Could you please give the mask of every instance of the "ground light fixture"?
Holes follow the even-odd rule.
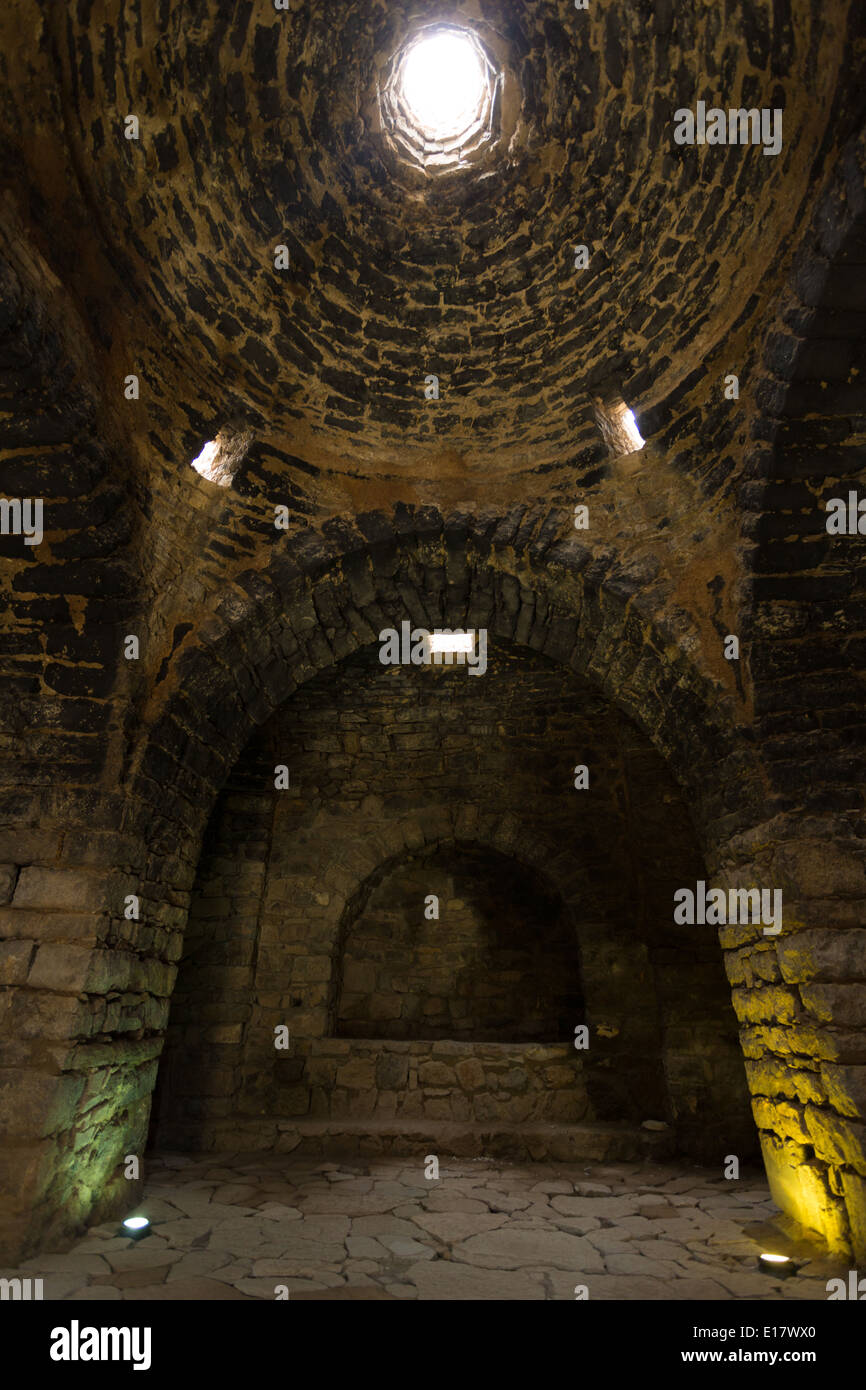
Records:
[[[129,1217],[123,1220],[121,1230],[122,1235],[133,1240],[139,1240],[147,1236],[151,1233],[150,1222],[148,1218],[139,1215]]]
[[[763,1272],[770,1273],[779,1278],[786,1278],[796,1273],[798,1265],[788,1256],[775,1253],[764,1252],[759,1255],[758,1263],[759,1267]]]

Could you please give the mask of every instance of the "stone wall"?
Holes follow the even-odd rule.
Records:
[[[767,332],[756,394],[761,410],[752,432],[741,493],[747,603],[744,615],[755,694],[755,730],[768,773],[768,822],[731,846],[731,878],[759,859],[764,878],[785,889],[785,931],[776,943],[758,942],[729,931],[723,938],[761,1143],[774,1196],[781,1206],[840,1249],[849,1244],[866,1254],[866,817],[866,706],[863,671],[866,642],[866,539],[827,531],[828,500],[864,494],[863,425],[866,354],[866,132],[851,138],[798,247],[793,274]]]
[[[580,1056],[569,1044],[539,1045],[445,1041],[417,1041],[322,1039],[311,1041],[303,1051],[304,1066],[300,1084],[310,1090],[310,1114],[317,1119],[335,1118],[419,1120],[491,1123],[572,1123],[593,1118]]]
[[[519,980],[491,980],[495,1035],[526,1043],[540,1024],[560,1045],[571,1045],[576,1024],[587,1021],[586,1086],[599,1121],[668,1121],[691,1153],[715,1152],[722,1143],[750,1147],[743,1072],[715,934],[672,924],[673,890],[703,873],[688,817],[668,774],[639,734],[584,685],[550,662],[493,640],[484,678],[470,677],[465,668],[383,668],[374,647],[300,690],[272,719],[241,758],[211,824],[196,886],[160,1083],[162,1124],[172,1126],[180,1112],[201,1122],[200,1136],[231,1114],[313,1116],[312,1094],[302,1083],[299,1048],[356,1026],[364,1037],[390,1037],[387,1018],[340,1015],[347,981],[357,980],[357,927],[407,921],[409,891],[415,931],[436,933],[447,945],[428,956],[425,988],[434,972],[449,969],[448,947],[466,919],[443,891],[438,921],[424,921],[424,898],[451,879],[484,870],[479,901],[497,932],[512,919],[524,953]],[[294,1063],[274,1056],[274,1030],[282,1024],[291,1030]],[[490,1033],[483,995],[457,1021]],[[593,796],[574,788],[574,766],[584,756],[591,767]],[[389,1013],[412,996],[396,989],[376,996]],[[397,938],[391,970],[407,970],[407,940]],[[289,767],[289,789],[274,791],[274,766]],[[428,1042],[452,1025],[431,1023]],[[537,963],[535,982],[524,969],[528,958]]]
[[[338,970],[337,1033],[350,1037],[499,1040],[503,1042],[564,1040],[584,1018],[576,926],[537,875],[523,871],[503,856],[463,850],[414,856],[373,886],[363,911],[344,926]]]
[[[371,1157],[386,1154],[426,1158],[431,1149],[439,1156],[499,1157],[527,1163],[548,1158],[568,1162],[662,1158],[677,1151],[674,1132],[661,1126],[640,1128],[620,1122],[598,1123],[589,1100],[583,1059],[572,1047],[561,1045],[434,1042],[322,1038],[301,1043],[278,1064],[279,1113],[212,1119],[203,1127],[177,1113],[165,1117],[160,1135],[173,1148],[235,1149],[240,1146],[286,1154]]]
[[[141,842],[137,845],[132,834],[120,834],[116,828],[120,817],[110,801],[100,804],[98,823],[91,815],[91,824],[84,830],[53,831],[49,834],[8,836],[8,860],[24,866],[35,861],[53,872],[52,866],[66,864],[63,873],[76,872],[80,881],[90,880],[95,885],[98,878],[103,885],[93,900],[95,904],[93,912],[76,919],[76,925],[81,927],[81,945],[86,947],[84,960],[88,968],[96,962],[92,933],[100,933],[95,939],[103,944],[108,938],[117,943],[144,942],[144,949],[164,963],[176,958],[180,951],[181,930],[185,917],[185,890],[191,884],[197,832],[195,821],[190,824],[189,807],[208,803],[196,799],[205,768],[214,766],[221,755],[223,737],[226,748],[230,746],[229,728],[236,706],[225,693],[213,704],[212,678],[217,671],[231,671],[231,683],[245,679],[239,657],[227,666],[207,662],[203,668],[211,685],[201,684],[195,661],[187,664],[188,683],[182,696],[174,707],[178,716],[182,712],[183,725],[177,727],[175,738],[181,738],[179,731],[181,727],[188,752],[179,754],[188,760],[185,770],[177,763],[174,783],[165,780],[172,762],[167,753],[158,753],[155,746],[142,766],[136,782],[135,817],[152,816],[153,834],[149,848],[149,858],[145,859]],[[11,1190],[10,1201],[18,1211],[24,1212],[23,1220],[27,1219],[24,1192],[32,1190],[32,1184],[46,1182],[43,1172],[57,1172],[64,1192],[74,1194],[73,1201],[82,1203],[80,1209],[107,1210],[106,1193],[111,1194],[111,1200],[119,1201],[123,1186],[122,1180],[118,1181],[118,1168],[123,1152],[130,1152],[130,1143],[140,1142],[131,1123],[130,1112],[109,1102],[106,1110],[102,1105],[89,1108],[85,1119],[78,1110],[74,1094],[69,1105],[63,1106],[59,1085],[52,1082],[57,1102],[46,1100],[45,1105],[51,1105],[52,1138],[48,1141],[41,1140],[28,1146],[33,1157],[31,1167],[24,1172],[16,1155],[17,1172],[23,1172],[19,1189]],[[684,776],[702,775],[708,803],[712,809],[710,820],[719,826],[727,816],[728,825],[739,823],[753,815],[754,787],[746,773],[748,764],[741,752],[733,754],[723,732],[716,730],[712,738],[696,739],[686,738],[675,759],[682,768]],[[442,836],[459,840],[465,838],[466,826],[473,824],[461,813],[443,813],[441,807],[429,811],[424,817],[413,816],[399,835],[385,819],[372,818],[370,844],[354,842],[359,859],[353,876],[334,872],[332,865],[326,872],[329,888],[336,896],[351,897],[359,888],[358,878],[364,881],[380,867],[383,859],[407,851],[406,836],[417,846]],[[145,1061],[120,1045],[121,1039],[109,1039],[110,1052],[99,1053],[98,1027],[101,1019],[114,1017],[97,1008],[86,1008],[80,1000],[58,1026],[95,1041],[85,1050],[62,1049],[60,1082],[76,1065],[90,1076],[97,1077],[103,1058],[113,1058],[115,1064],[126,1068],[130,1082],[142,1088],[143,1104],[146,1116],[147,1073]],[[628,647],[635,635],[634,627],[618,626],[620,618],[609,628],[605,628],[601,614],[618,612],[615,598],[598,602],[587,589],[587,620],[602,624],[596,631],[595,655],[591,663],[601,679],[606,680],[607,662],[621,660],[624,652],[628,652],[629,661],[636,660],[639,676],[634,675],[618,688],[623,698],[648,681],[649,674],[656,670],[647,652],[644,659],[637,655],[641,650],[640,646]],[[61,895],[54,897],[46,886],[45,896],[35,913],[22,902],[5,910],[7,926],[12,940],[33,939],[31,934],[38,922],[47,929],[62,931],[72,919],[64,910]],[[528,645],[537,649],[546,646],[557,631],[557,649],[565,641],[559,622],[572,623],[576,634],[577,626],[573,619],[558,619],[541,594],[532,597],[531,617],[527,617],[528,626],[522,626],[524,619],[517,620],[518,609],[512,610],[511,629],[519,628]],[[765,841],[763,832],[759,831],[752,837],[744,836],[742,849],[728,863],[720,850],[715,850],[707,868],[712,874],[722,870],[733,874],[733,881],[754,880],[756,864],[766,881],[773,882],[772,872],[766,878],[767,866],[758,855]],[[153,1030],[146,1040],[148,1047],[158,1050],[160,1018],[165,1017],[167,997],[171,987],[170,976],[156,973],[148,979],[156,993],[148,998],[148,1026]],[[85,1149],[87,1168],[78,1162],[73,1187],[70,1168],[54,1168],[52,1155],[64,1152],[65,1136],[73,1131],[88,1134]],[[140,888],[143,894],[144,923],[131,922],[123,919],[119,900],[109,890],[109,880],[116,877],[123,888]],[[650,842],[657,836],[658,826],[653,819],[654,814],[663,826],[670,820],[671,806],[663,799],[663,804],[652,806],[639,824],[645,823]],[[514,818],[504,817],[498,826],[497,836],[499,847],[511,852],[515,849],[519,838]],[[659,698],[653,706],[657,722],[654,726],[658,742],[668,744],[672,723],[666,713],[664,700]],[[689,699],[695,702],[690,708],[702,711],[699,722],[694,723],[706,735],[714,728],[709,711],[700,701],[700,682],[690,690]],[[540,867],[550,867],[563,860],[561,849],[535,846],[533,851]],[[797,855],[788,858],[786,887],[794,901],[799,884]],[[845,1158],[837,1162],[840,1183],[856,1181],[856,1152],[853,1159]],[[108,875],[100,866],[112,857],[124,865],[147,864],[134,876],[128,867],[119,875]],[[329,660],[316,649],[317,631],[313,625],[305,629],[310,635],[307,660],[314,660],[327,667]],[[202,749],[209,749],[210,762],[196,751],[203,735],[202,711],[210,707],[217,722],[206,725],[208,744],[201,743]],[[20,1011],[36,997],[17,985],[7,996]],[[702,1116],[695,1116],[696,1129],[705,1129],[705,1118],[713,1118],[712,1083],[705,1089],[706,1103]],[[222,1008],[215,997],[208,1002],[213,1006],[212,1019],[233,1027],[236,1020]],[[90,1002],[97,1007],[111,987],[95,976]],[[268,783],[274,760],[272,748],[256,776],[260,778],[258,786]],[[794,844],[798,832],[796,827],[779,826],[780,844]],[[69,1220],[62,1203],[58,1206],[53,1200],[45,1210],[59,1223]],[[365,818],[370,821],[376,802],[365,803],[365,795],[355,796],[351,804],[357,807],[365,805]],[[263,698],[251,680],[245,695],[250,704]],[[16,1111],[16,1122],[22,1123],[22,1134],[27,1134],[28,1112],[22,1107]],[[116,1125],[116,1142],[101,1146],[99,1138]],[[719,1142],[723,1143],[730,1126],[723,1116],[718,1123]],[[20,1095],[35,1093],[28,1077],[22,1073]],[[43,997],[46,1006],[54,1007],[57,996],[56,992],[46,990]],[[171,742],[165,730],[159,734],[160,746],[170,744],[179,753],[179,744]],[[117,953],[115,979],[122,981],[122,953]],[[848,1212],[855,1210],[847,1190],[841,1200]],[[236,621],[247,627],[245,611],[242,607],[237,610]],[[812,1219],[819,1230],[829,1229],[820,1214]],[[658,758],[651,768],[651,782],[658,784]],[[211,871],[206,859],[201,866],[201,878],[206,877]],[[391,565],[386,549],[378,563],[384,567]],[[663,885],[665,901],[669,904],[672,884]],[[189,1052],[182,1057],[183,1064],[198,1064]],[[492,815],[484,820],[488,831],[498,818]],[[87,1187],[82,1198],[82,1172],[87,1172]],[[615,1072],[608,1068],[606,1077],[597,1076],[597,1081],[615,1077]],[[309,691],[321,703],[321,688]],[[651,683],[647,683],[646,700],[652,700]],[[301,627],[306,620],[294,615],[294,621]],[[239,789],[234,782],[228,793],[232,796]],[[690,1042],[685,1054],[697,1052]],[[89,863],[82,874],[75,866]],[[154,780],[158,770],[163,779],[159,784]],[[209,1057],[205,1070],[210,1071],[213,1059]],[[200,707],[193,702],[200,696],[204,702]],[[727,769],[736,768],[740,775],[732,775]],[[502,621],[501,616],[496,616],[497,631]],[[49,1070],[46,1074],[55,1078],[58,1072]],[[796,1209],[796,1200],[792,1198],[788,1205]],[[220,1104],[225,1104],[225,1098],[213,1097]],[[9,1150],[17,1155],[22,1151],[20,1147]],[[775,1040],[777,1033],[768,1033],[768,1038]],[[235,1076],[229,1095],[239,1079]],[[88,982],[88,976],[82,976],[81,984]],[[678,874],[679,881],[690,881],[690,874],[685,880]],[[236,737],[236,727],[232,726],[232,737]],[[832,1228],[838,1232],[842,1227],[838,1224]],[[381,580],[386,589],[390,581]],[[846,1227],[845,1240],[851,1238]],[[717,770],[714,778],[712,769],[714,764]],[[767,950],[765,944],[761,943],[761,951]],[[140,1016],[130,1012],[130,1019]],[[603,936],[599,936],[599,943],[603,946]],[[202,691],[208,691],[206,702]],[[679,700],[686,698],[681,690]],[[676,958],[683,959],[682,954],[676,953]],[[779,1136],[779,1128],[771,1132]],[[62,880],[67,887],[71,880]],[[823,1031],[826,1037],[828,1030],[825,1025]],[[134,997],[128,1001],[134,1007]],[[326,585],[325,595],[331,591]],[[134,817],[127,824],[135,824]],[[597,655],[603,651],[603,659]]]
[[[10,0],[0,13],[0,150],[7,177],[0,219],[0,450],[6,491],[46,499],[46,540],[32,551],[11,535],[0,540],[2,624],[0,852],[13,897],[3,905],[1,1239],[6,1251],[56,1236],[129,1201],[122,1157],[140,1146],[206,821],[250,736],[299,688],[366,646],[389,620],[478,624],[581,675],[639,727],[682,791],[711,878],[785,887],[786,925],[777,944],[747,931],[722,934],[760,1130],[785,1207],[836,1241],[866,1251],[862,997],[864,572],[857,538],[824,539],[820,506],[829,489],[862,480],[863,283],[862,6],[742,4],[733,48],[713,6],[590,11],[577,39],[570,0],[519,21],[508,2],[473,11],[517,92],[514,150],[450,198],[419,194],[379,152],[371,75],[405,38],[412,6],[349,6],[340,25],[307,6],[251,24],[249,5],[209,6],[169,35],[160,21],[176,7],[62,6]],[[184,983],[177,1006],[191,1032],[178,1064],[199,1070],[199,1106],[227,1105],[287,998],[300,1036],[326,1035],[341,912],[385,861],[444,840],[518,850],[516,819],[440,804],[395,815],[348,788],[340,865],[317,854],[327,837],[266,799],[260,782],[218,807],[199,878],[197,917],[186,948],[208,990]],[[673,1107],[701,1128],[713,1114],[714,1023],[702,1014],[686,952],[660,942],[654,977],[684,1009],[658,1045]],[[777,160],[750,149],[674,146],[671,111],[701,91],[708,72],[730,73],[732,103],[784,105],[786,148]],[[605,457],[591,421],[590,397],[608,375],[635,411],[648,447],[626,458]],[[616,959],[644,972],[651,952],[607,951],[609,918],[583,919],[595,1015],[617,1028]],[[260,433],[231,489],[205,482],[188,465],[203,443],[240,412]],[[225,804],[240,794],[264,832],[238,890],[212,866]],[[293,969],[280,973],[286,943],[268,885],[270,866],[307,904],[285,922]],[[592,1083],[614,1112],[625,1104],[619,1063],[637,1048],[635,1034]],[[126,142],[117,110],[119,92],[142,109],[141,141]],[[557,845],[519,844],[566,885]],[[426,370],[441,372],[442,400],[427,403],[420,387]],[[290,242],[292,272],[274,277],[274,244]],[[289,862],[293,835],[322,871]],[[368,834],[350,843],[347,820],[362,807]],[[591,244],[587,271],[573,270],[573,243]],[[741,635],[741,661],[721,655],[727,632]],[[575,223],[575,177],[593,191]],[[574,532],[574,502],[588,504],[589,530]],[[290,532],[274,529],[275,504],[291,507]],[[739,401],[722,395],[729,371],[739,372]],[[127,372],[140,376],[138,401],[123,392]],[[126,660],[126,634],[140,639],[140,659]],[[140,917],[123,912],[128,893],[140,896]]]

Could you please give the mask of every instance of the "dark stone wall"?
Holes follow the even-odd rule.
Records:
[[[344,925],[341,955],[338,961],[337,1034],[349,1037],[416,1038],[516,1042],[563,1042],[584,1019],[576,930],[557,899],[538,877],[516,867],[503,856],[452,850],[411,856],[374,886],[360,913]]]
[[[274,1028],[286,1024],[297,1045],[336,1033],[363,1037],[534,1040],[539,1024],[556,1032],[539,1040],[570,1043],[578,1022],[591,1025],[585,1085],[600,1120],[667,1119],[688,1151],[715,1154],[721,1142],[749,1146],[741,1063],[714,931],[673,925],[673,890],[704,875],[687,812],[665,768],[644,738],[583,682],[549,660],[503,642],[490,643],[487,673],[475,678],[464,668],[382,667],[375,646],[308,683],[271,718],[241,758],[213,818],[193,900],[160,1087],[166,1134],[179,1135],[178,1118],[201,1117],[183,1135],[187,1143],[214,1137],[214,1124],[233,1115],[312,1114],[310,1093],[292,1059],[274,1056]],[[537,973],[508,981],[510,1016],[502,1018],[504,980],[479,972],[478,942],[459,944],[447,896],[440,902],[440,921],[425,924],[445,938],[433,954],[424,935],[428,971],[447,974],[455,946],[486,995],[466,1010],[459,974],[438,989],[444,1019],[428,1013],[429,1030],[414,1017],[407,973],[417,959],[399,933],[389,949],[387,983],[356,944],[366,924],[407,920],[406,891],[413,891],[416,932],[437,873],[465,878],[476,861],[486,877],[472,890],[497,934],[516,906]],[[591,792],[573,788],[576,762],[590,767]],[[290,789],[273,791],[275,765],[290,767]],[[554,1011],[545,1017],[540,981],[546,977]]]
[[[866,355],[866,145],[862,132],[848,143],[801,242],[792,279],[767,334],[757,395],[760,406],[740,493],[744,532],[747,605],[744,619],[755,698],[755,729],[769,777],[770,805],[782,808],[772,839],[794,842],[778,852],[777,879],[792,879],[784,941],[749,968],[743,951],[728,957],[756,1114],[775,1199],[838,1239],[847,1224],[859,1249],[866,1238],[866,1155],[862,1120],[866,1083],[866,1010],[866,932],[863,928],[866,897],[866,687],[863,662],[866,609],[866,535],[829,535],[827,500],[866,495],[863,449]]]
[[[730,16],[704,4],[637,10],[487,4],[470,14],[513,83],[507,143],[464,184],[420,188],[377,142],[376,74],[405,32],[407,6],[359,3],[334,23],[308,6],[253,21],[249,5],[10,4],[0,12],[0,460],[4,495],[44,496],[49,529],[38,548],[0,537],[0,927],[1,1245],[10,1252],[61,1236],[130,1202],[122,1156],[140,1150],[206,823],[249,737],[298,690],[369,644],[388,621],[479,625],[582,676],[643,732],[681,790],[712,882],[784,889],[786,922],[777,942],[748,927],[720,932],[760,1133],[781,1204],[840,1248],[866,1251],[864,1103],[863,541],[825,538],[822,501],[862,477],[863,142],[862,5],[744,2]],[[199,881],[234,816],[238,890],[223,917],[198,893],[188,949],[225,948],[225,995],[202,999],[198,1027],[220,1048],[232,1095],[245,1031],[253,1038],[252,979],[275,821],[259,789],[232,784],[214,822]],[[778,161],[754,149],[677,148],[669,137],[674,107],[716,97],[784,106],[786,146]],[[591,419],[591,394],[612,382],[636,410],[648,447],[623,459],[603,456]],[[259,435],[231,489],[205,482],[188,465],[204,441],[237,416]],[[383,864],[463,830],[416,817],[413,847],[379,824],[379,842],[327,890],[348,901]],[[668,1093],[693,1094],[701,1004],[694,994],[678,1065],[668,1038]],[[514,853],[516,830],[504,813],[493,821],[497,851]],[[658,940],[662,995],[681,955]],[[271,268],[277,239],[291,246],[292,271],[280,280]],[[142,140],[122,139],[127,108],[141,106]],[[445,387],[434,409],[419,390],[428,369]],[[332,981],[304,982],[320,1015]],[[590,269],[572,270],[574,242],[590,244]],[[741,661],[722,658],[725,633],[741,635]],[[290,507],[290,532],[274,529],[274,504]],[[589,529],[573,530],[574,503],[589,505]],[[739,372],[739,400],[721,394],[727,372]],[[127,373],[140,375],[140,399],[125,399]],[[141,640],[139,660],[123,656],[128,632]],[[332,959],[331,937],[306,953]]]

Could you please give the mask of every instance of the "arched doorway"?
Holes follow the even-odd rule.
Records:
[[[744,1156],[752,1139],[742,1063],[716,933],[674,926],[673,891],[706,873],[683,798],[649,741],[586,680],[528,648],[493,638],[484,682],[458,669],[388,668],[369,646],[309,681],[266,722],[244,751],[212,818],[193,899],[160,1086],[159,1142],[187,1145],[319,1143],[323,1146],[376,1135],[395,1146],[401,1117],[423,1134],[423,1121],[485,1126],[459,1143],[490,1148],[490,1123],[498,1126],[500,1151],[530,1152],[527,1125],[560,1125],[548,1140],[570,1156],[637,1155],[651,1145],[714,1158],[735,1139]],[[575,760],[591,768],[592,796],[575,786]],[[276,791],[273,773],[278,764],[290,768],[289,786]],[[274,1036],[283,1027],[292,1046],[275,1054]],[[575,1029],[585,1023],[588,1039],[576,1049]]]

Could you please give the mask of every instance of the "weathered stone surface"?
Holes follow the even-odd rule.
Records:
[[[513,1269],[536,1266],[572,1269],[577,1273],[589,1273],[604,1270],[604,1263],[596,1250],[585,1239],[562,1232],[544,1232],[511,1229],[491,1232],[471,1237],[454,1248],[454,1259],[486,1268]]]
[[[723,1210],[738,1211],[731,1203],[737,1196],[742,1205],[736,1221],[708,1217],[681,1240],[656,1238],[656,1223],[637,1216],[613,1218],[610,1228],[593,1230],[586,1240],[561,1229],[567,1219],[556,1214],[549,1202],[564,1194],[534,1192],[535,1202],[515,1194],[573,1184],[584,1169],[576,1169],[570,1183],[543,1166],[452,1164],[437,1188],[419,1188],[415,1167],[392,1159],[371,1164],[368,1177],[330,1163],[279,1160],[232,1161],[215,1169],[208,1158],[185,1166],[190,1187],[178,1186],[178,1169],[155,1165],[156,1188],[145,1196],[144,1206],[168,1205],[161,1192],[194,1209],[210,1208],[213,1228],[190,1249],[183,1223],[159,1222],[145,1245],[115,1241],[108,1226],[101,1236],[92,1234],[68,1255],[36,1257],[62,1280],[56,1297],[64,1297],[86,1285],[111,1297],[176,1286],[180,1299],[212,1282],[271,1302],[277,1283],[310,1297],[387,1287],[398,1298],[574,1298],[575,1285],[586,1284],[593,1299],[618,1290],[627,1298],[650,1286],[675,1299],[749,1297],[768,1287],[781,1299],[801,1280],[755,1282],[755,1262],[760,1246],[739,1231],[767,1215],[766,1188],[748,1179],[735,1193],[707,1183],[698,1170],[686,1179],[671,1176],[681,1169],[618,1164],[604,1169],[611,1192],[659,1199],[648,1211],[665,1205],[662,1195],[672,1184],[696,1201],[722,1202]],[[238,1202],[214,1201],[214,1196],[283,1190],[290,1185],[301,1218],[284,1224]],[[322,1215],[312,1210],[323,1196],[336,1194],[361,1200],[374,1194],[398,1203],[396,1214]],[[824,1258],[804,1267],[810,1286],[836,1273],[839,1264]],[[478,1194],[475,1211],[436,1212],[444,1196],[460,1204],[469,1190]],[[256,1247],[236,1256],[238,1228],[256,1239]],[[511,1199],[523,1209],[493,1214],[487,1208]],[[95,1240],[106,1254],[95,1259],[88,1248]]]
[[[601,1197],[577,1197],[553,1195],[550,1204],[554,1211],[570,1217],[589,1217],[613,1219],[635,1215],[639,1211],[638,1196],[609,1198]]]
[[[437,1239],[451,1245],[469,1236],[500,1228],[507,1222],[507,1214],[493,1212],[474,1214],[463,1212],[450,1213],[438,1212],[421,1212],[414,1218],[417,1225]]]
[[[543,1285],[526,1272],[509,1272],[501,1268],[475,1269],[449,1262],[439,1260],[410,1266],[407,1274],[423,1299],[430,1300],[539,1300],[545,1297]]]
[[[235,1301],[248,1299],[250,1295],[239,1286],[235,1287],[204,1277],[191,1277],[161,1284],[145,1286],[136,1286],[123,1296],[142,1301],[180,1300],[201,1301]]]
[[[174,1002],[158,1103],[163,1131],[188,1145],[304,1147],[291,1118],[424,1120],[417,1143],[448,1122],[549,1125],[524,1141],[529,1157],[617,1158],[620,1140],[591,1124],[669,1117],[672,1145],[712,1163],[755,1142],[715,933],[673,930],[671,892],[702,879],[784,891],[782,935],[739,921],[720,929],[763,1136],[782,1166],[773,1191],[841,1244],[861,1229],[857,1081],[819,1068],[863,1065],[863,571],[857,537],[827,532],[826,501],[862,485],[863,135],[852,124],[860,88],[853,0],[791,43],[786,16],[745,0],[735,28],[714,7],[659,7],[642,45],[624,5],[589,8],[577,43],[542,6],[516,19],[508,0],[489,0],[471,17],[489,80],[501,70],[503,102],[482,112],[491,140],[465,142],[460,170],[418,160],[404,114],[383,129],[379,104],[415,19],[398,5],[383,23],[359,0],[335,20],[308,5],[249,18],[249,6],[205,6],[162,65],[163,9],[115,24],[112,4],[70,6],[61,40],[15,0],[0,14],[4,82],[0,142],[25,196],[4,205],[0,273],[0,460],[3,478],[0,925],[11,941],[39,943],[27,981],[12,950],[1,1000],[4,1072],[86,1077],[73,1111],[36,1082],[7,1155],[9,1250],[120,1209],[124,1178],[105,1174],[105,1155],[142,1151],[158,1050]],[[423,923],[411,876],[441,857],[441,933],[479,919],[466,882],[448,882],[447,864],[464,855],[497,856],[484,895],[536,873],[557,910],[526,932],[510,968],[491,921],[489,979],[417,953],[418,979],[373,952],[370,929]],[[309,1045],[338,1024],[432,1040],[541,1038],[568,1050],[584,1007],[597,1026],[587,1057],[528,1058],[482,1058],[483,1084],[460,1080],[458,1053],[432,1051],[438,1084],[370,1077],[351,1049],[321,1054],[349,1068],[346,1086],[324,1065],[303,1077]],[[769,161],[756,150],[679,147],[670,115],[709,73],[728,74],[732,104],[771,100],[785,111],[785,146]],[[376,669],[378,632],[403,621],[489,629],[492,663],[482,682],[456,670]],[[574,943],[580,930],[580,990],[559,1000],[528,987],[527,941]],[[45,502],[45,537],[30,548],[4,514],[25,496]],[[726,352],[749,387],[747,408],[721,392]],[[633,403],[647,446],[626,454],[619,411]],[[146,114],[138,143],[123,139],[117,94]],[[384,1152],[384,1134],[345,1129],[355,1156]],[[208,436],[221,446],[209,478],[189,466]],[[573,202],[576,149],[589,196],[578,228]],[[577,790],[567,759],[590,758],[591,790]],[[273,788],[276,759],[292,761],[290,788]],[[724,633],[740,634],[742,660],[725,660]],[[273,1049],[278,1025],[292,1026],[290,1056]],[[575,496],[586,501],[589,526],[576,538]],[[288,530],[274,532],[275,505],[290,510]],[[443,390],[425,399],[427,366]],[[129,366],[142,392],[123,392]]]
[[[17,985],[22,984],[26,981],[35,948],[32,941],[23,940],[0,942],[0,982],[4,985]]]

